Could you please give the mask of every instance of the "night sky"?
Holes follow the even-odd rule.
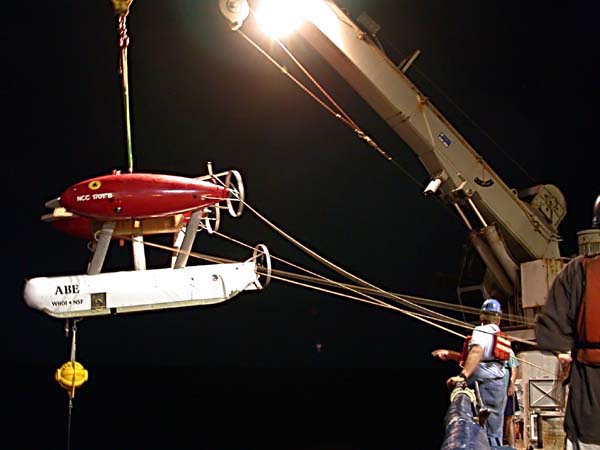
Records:
[[[77,358],[90,372],[90,379],[76,394],[72,419],[71,449],[310,449],[439,448],[443,434],[442,422],[448,400],[444,381],[455,369],[430,357],[431,350],[441,346],[459,347],[458,338],[395,312],[275,281],[261,292],[244,292],[228,302],[214,306],[86,319],[79,323]],[[364,280],[390,291],[453,302],[467,231],[447,207],[421,194],[429,176],[413,153],[358,95],[297,35],[288,40],[289,47],[340,105],[398,163],[392,165],[319,106],[230,28],[218,11],[218,0],[135,0],[127,20],[130,43],[128,55],[134,171],[164,173],[194,177],[206,174],[208,160],[217,172],[236,168],[242,175],[248,204],[310,249]],[[66,448],[67,396],[53,380],[53,371],[70,358],[70,342],[65,336],[63,322],[26,307],[21,293],[26,278],[84,273],[88,258],[86,242],[57,232],[39,218],[48,211],[43,204],[77,181],[127,168],[116,24],[110,1],[22,2],[9,6],[4,57],[5,137],[5,284],[10,290],[4,300],[3,363],[8,401],[3,410],[8,428],[4,449]],[[354,17],[364,10],[382,27],[378,35],[389,56],[398,63],[417,48],[422,52],[407,75],[509,185],[516,189],[543,183],[556,184],[566,197],[568,214],[560,226],[562,256],[576,254],[576,232],[590,226],[593,201],[599,193],[597,113],[598,50],[595,18],[587,3],[347,0],[339,3]],[[223,215],[220,231],[253,246],[263,242],[275,256],[332,275],[245,210],[240,218]],[[251,250],[232,246],[217,236],[199,235],[194,250],[241,261],[251,256]],[[112,244],[106,271],[131,268],[130,248]],[[147,250],[149,267],[164,267],[169,258],[163,251]]]

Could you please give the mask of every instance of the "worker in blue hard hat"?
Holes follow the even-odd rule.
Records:
[[[484,301],[481,308],[481,313],[490,313],[499,317],[503,314],[502,313],[501,303],[497,300],[493,298],[491,298]]]
[[[473,386],[477,383],[481,399],[483,404],[480,413],[480,419],[486,414],[485,427],[489,442],[491,447],[501,447],[503,443],[503,433],[504,413],[507,396],[507,390],[505,382],[506,363],[511,353],[510,342],[505,334],[501,332],[499,325],[502,315],[502,308],[498,299],[490,298],[484,301],[480,310],[480,325],[474,328],[472,335],[465,340],[460,359],[460,365],[462,369],[459,375],[452,377],[447,380],[448,387],[453,387],[460,382],[466,382],[469,386]],[[434,354],[441,359],[445,358]]]

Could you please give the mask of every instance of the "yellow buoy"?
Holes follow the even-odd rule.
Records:
[[[74,397],[75,389],[79,387],[88,380],[88,371],[79,362],[73,361],[68,361],[55,371],[55,379],[62,388],[68,391],[70,396]]]

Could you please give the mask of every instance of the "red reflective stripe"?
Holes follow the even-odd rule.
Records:
[[[505,361],[509,359],[510,355],[511,345],[511,341],[505,333],[498,331],[495,335],[493,350],[494,357],[500,360]]]

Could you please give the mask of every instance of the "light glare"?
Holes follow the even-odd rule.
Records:
[[[277,39],[286,36],[294,31],[300,26],[304,19],[307,4],[314,3],[311,1],[303,0],[263,0],[257,7],[255,15],[260,28],[267,34],[273,38]]]

